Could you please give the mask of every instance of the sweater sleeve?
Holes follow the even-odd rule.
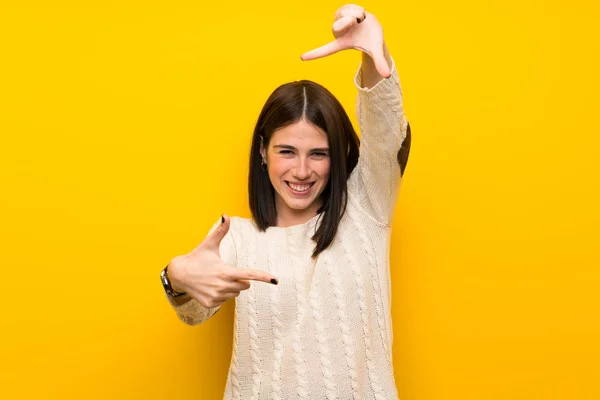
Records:
[[[203,306],[194,298],[181,305],[177,304],[175,299],[170,299],[165,292],[165,296],[179,319],[186,324],[193,326],[201,323],[207,320],[215,314],[220,308],[220,306],[209,308]],[[222,238],[219,249],[221,257],[225,263],[234,266],[236,263],[236,250],[232,231],[234,218],[231,219],[229,232]],[[220,217],[210,230],[209,235],[218,227],[221,222]]]
[[[392,59],[391,76],[383,79],[371,88],[362,88],[362,62],[357,72],[354,81],[358,91],[356,109],[361,139],[359,159],[357,165],[348,180],[349,200],[355,202],[362,210],[380,223],[386,225],[391,225],[398,190],[402,177],[398,157],[398,153],[406,137],[408,123],[403,109],[402,94],[399,78],[394,59]]]

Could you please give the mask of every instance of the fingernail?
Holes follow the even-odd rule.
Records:
[[[356,20],[358,24],[359,22],[359,24],[363,21],[361,19],[357,17]]]
[[[221,222],[222,223],[226,222],[225,221],[224,216],[222,213]]]
[[[279,282],[275,279],[273,277],[270,281],[272,284],[277,285],[278,283]]]

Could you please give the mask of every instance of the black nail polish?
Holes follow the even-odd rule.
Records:
[[[224,223],[225,221],[223,214],[221,218],[221,223]]]
[[[360,23],[362,22],[360,18],[357,17],[356,19],[357,23],[361,24]]]
[[[273,279],[270,280],[271,283],[275,285],[279,284],[278,283],[278,282],[277,280],[273,278]]]

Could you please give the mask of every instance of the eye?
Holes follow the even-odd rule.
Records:
[[[282,150],[278,153],[283,154],[292,154],[294,153],[290,150]]]
[[[316,152],[312,154],[318,158],[323,158],[328,156],[328,154],[323,152]]]

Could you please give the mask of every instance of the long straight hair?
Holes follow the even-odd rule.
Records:
[[[270,95],[262,109],[254,130],[251,147],[248,184],[249,204],[253,218],[259,230],[264,231],[269,227],[276,225],[277,217],[275,198],[275,192],[267,171],[262,170],[260,148],[262,139],[264,148],[268,149],[271,137],[278,130],[303,119],[318,127],[327,134],[329,150],[330,164],[329,180],[321,195],[323,203],[317,212],[321,214],[321,223],[312,238],[316,243],[312,255],[314,259],[332,243],[347,205],[347,180],[358,162],[360,141],[345,110],[332,93],[322,86],[309,80],[301,80],[281,85]]]

